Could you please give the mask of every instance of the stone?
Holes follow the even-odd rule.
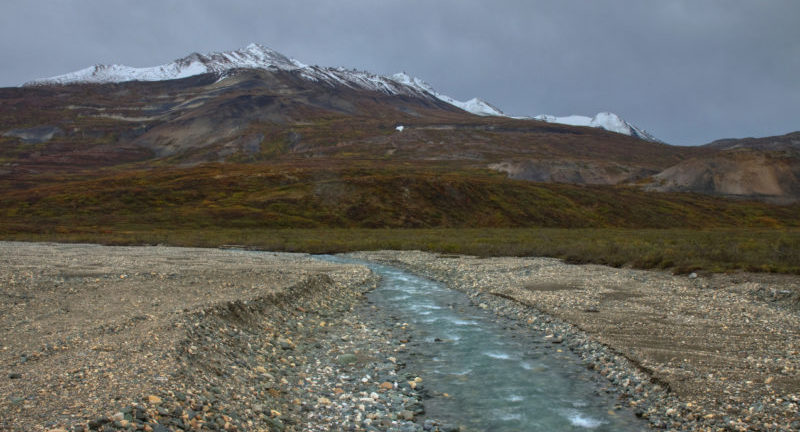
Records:
[[[266,423],[269,425],[270,429],[268,430],[273,431],[281,432],[285,430],[285,425],[279,419],[275,418],[269,418],[271,419],[266,419]]]
[[[393,388],[393,384],[390,382],[386,381],[382,383],[379,386],[380,389],[389,390],[390,390]]]
[[[278,338],[278,344],[282,350],[293,350],[295,347],[294,343],[289,339],[285,338]]]
[[[88,423],[89,428],[92,429],[98,429],[102,427],[104,425],[111,422],[111,420],[107,418],[103,417],[92,420],[91,419]]]
[[[408,410],[404,410],[399,413],[398,417],[403,420],[412,421],[414,418],[414,413]]]
[[[149,395],[147,398],[148,403],[155,405],[161,404],[162,400],[159,396],[153,395]]]
[[[346,354],[342,354],[337,357],[337,361],[338,363],[343,365],[352,364],[357,362],[357,357],[353,354],[348,354],[350,353]]]
[[[325,405],[330,405],[331,403],[330,399],[329,399],[325,397],[320,397],[317,399],[318,403]]]

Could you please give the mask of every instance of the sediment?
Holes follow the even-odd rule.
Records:
[[[665,272],[622,269],[593,265],[570,265],[550,258],[483,258],[402,251],[383,251],[353,254],[357,257],[397,266],[444,283],[469,295],[477,306],[493,309],[497,314],[527,325],[527,330],[562,344],[582,356],[589,366],[608,378],[609,388],[656,429],[679,430],[800,430],[800,276],[743,273],[673,275]]]
[[[50,430],[210,430],[247,431],[422,430],[412,420],[423,412],[420,395],[407,384],[417,377],[396,361],[403,329],[369,322],[380,313],[359,311],[364,293],[375,287],[376,279],[366,267],[325,263],[303,255],[159,247],[116,248],[87,245],[0,243],[0,280],[2,284],[0,323],[0,430],[19,431]]]
[[[272,431],[376,430],[387,431],[458,430],[425,417],[423,399],[436,395],[436,389],[424,389],[424,378],[403,363],[412,348],[406,344],[412,329],[365,301],[365,293],[375,287],[378,279],[364,266],[327,263],[306,255],[164,247],[118,247],[0,242],[0,430],[18,431],[71,430],[197,430]],[[478,307],[489,309],[523,329],[582,356],[587,366],[607,378],[606,388],[658,430],[800,430],[800,277],[741,273],[724,275],[682,275],[589,265],[577,266],[546,258],[482,258],[400,251],[381,251],[352,255],[402,267],[465,292]]]

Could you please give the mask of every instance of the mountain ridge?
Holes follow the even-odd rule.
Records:
[[[402,72],[387,78],[366,72],[306,65],[254,43],[238,53],[192,54],[176,62],[152,68],[94,67],[55,81],[64,85],[35,85],[0,89],[0,175],[15,179],[47,172],[65,173],[100,168],[119,170],[190,166],[208,163],[236,163],[316,165],[363,163],[377,172],[389,166],[432,164],[445,171],[502,174],[512,179],[534,182],[644,187],[648,191],[689,192],[792,203],[800,199],[800,155],[795,151],[775,152],[783,148],[794,149],[800,144],[800,136],[718,141],[705,146],[679,147],[634,136],[642,133],[611,112],[587,116],[523,118],[510,116],[478,99],[460,102],[439,93],[425,81]],[[122,82],[93,85],[68,83],[82,76],[101,82],[112,78]],[[605,131],[612,127],[629,128],[627,135]],[[159,78],[186,75],[181,79],[164,80]],[[483,111],[479,117],[469,111]]]
[[[510,117],[497,107],[477,97],[463,102],[438,92],[426,82],[403,72],[388,76],[383,76],[364,71],[334,67],[311,66],[257,43],[251,43],[244,49],[206,54],[193,53],[170,63],[157,66],[138,68],[121,65],[95,65],[74,72],[25,82],[23,86],[65,85],[75,83],[99,84],[132,81],[160,81],[185,78],[206,73],[217,74],[221,80],[234,69],[273,69],[298,72],[305,79],[368,89],[391,95],[406,95],[420,97],[433,97],[476,115]],[[616,114],[603,112],[592,117],[578,116],[559,117],[548,115],[539,115],[531,118],[552,123],[599,128],[653,142],[662,142],[645,131],[629,123]]]

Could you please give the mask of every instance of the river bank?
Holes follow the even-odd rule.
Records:
[[[422,426],[411,421],[422,412],[421,394],[409,385],[418,376],[397,363],[396,352],[403,349],[404,328],[377,321],[381,314],[363,303],[363,293],[374,288],[377,279],[363,266],[326,263],[305,255],[159,247],[107,247],[87,245],[0,243],[0,423],[0,431],[68,430],[215,430],[238,431],[421,430]],[[432,430],[445,429],[430,421]]]
[[[674,430],[800,430],[800,315],[798,305],[800,277],[780,275],[748,274],[674,276],[667,273],[613,268],[591,265],[577,266],[546,258],[479,258],[418,252],[384,251],[352,254],[357,257],[394,265],[442,282],[471,296],[474,303],[526,324],[528,330],[560,343],[583,356],[587,364],[609,378],[609,391],[615,391],[655,427]]]
[[[378,430],[397,431],[456,430],[424,416],[423,398],[438,396],[435,388],[426,388],[424,374],[409,368],[402,361],[422,346],[410,338],[410,327],[364,299],[377,283],[375,276],[363,266],[324,262],[307,255],[163,247],[114,247],[0,242],[0,430],[240,430],[269,431]],[[352,254],[405,268],[465,292],[477,307],[495,312],[517,330],[582,356],[586,365],[608,379],[603,391],[612,394],[659,430],[797,430],[800,357],[799,278],[790,276],[745,274],[676,276],[663,273],[594,266],[578,266],[541,258],[479,258],[411,252],[386,251]]]

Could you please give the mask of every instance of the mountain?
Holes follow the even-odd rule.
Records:
[[[590,128],[581,128],[497,115],[471,116],[421,80],[399,73],[388,79],[361,72],[300,66],[290,59],[271,56],[282,68],[222,68],[220,59],[192,55],[193,61],[180,62],[196,72],[202,68],[213,71],[172,80],[126,80],[134,75],[126,74],[108,83],[73,82],[63,79],[15,88],[0,89],[0,132],[9,144],[0,153],[14,169],[34,172],[117,165],[123,162],[185,164],[216,162],[283,160],[299,158],[358,157],[364,158],[387,157],[397,160],[447,160],[484,168],[494,164],[511,164],[531,160],[583,160],[581,167],[601,162],[634,174],[623,179],[635,179],[678,162],[687,150]],[[252,47],[253,60],[243,61],[244,55],[221,55],[222,59],[239,58],[237,65],[258,64],[257,58],[267,58],[262,48]],[[474,100],[465,104],[485,113],[500,111]],[[182,74],[184,69],[164,66],[156,69]],[[620,175],[603,182],[619,183]],[[156,77],[152,70],[141,76]]]
[[[362,71],[328,67],[310,66],[254,42],[243,49],[206,55],[195,53],[167,64],[152,67],[138,68],[119,65],[97,65],[67,74],[27,82],[23,86],[62,85],[80,83],[118,83],[130,81],[160,81],[178,79],[204,74],[215,74],[221,78],[231,71],[238,69],[256,69],[290,71],[298,71],[303,78],[332,85],[344,85],[355,88],[379,91],[391,95],[405,95],[436,98],[470,113],[482,116],[508,116],[498,108],[478,98],[463,102],[437,92],[428,84],[418,78],[401,73],[386,77]],[[599,113],[593,118],[581,116],[558,117],[546,115],[536,116],[537,120],[568,125],[594,127],[654,142],[661,142],[643,130],[628,123],[614,113]]]
[[[432,96],[425,87],[417,86],[410,82],[400,82],[393,79],[362,71],[306,65],[259,44],[250,44],[244,49],[205,55],[196,53],[167,64],[152,67],[138,68],[119,65],[97,65],[71,73],[27,82],[23,86],[62,85],[80,83],[100,84],[136,81],[160,81],[180,79],[205,74],[213,74],[223,78],[232,71],[239,69],[260,69],[272,71],[297,71],[303,78],[333,86],[342,85],[350,87],[377,91],[391,95]],[[399,79],[405,79],[406,75],[398,74]]]
[[[196,53],[170,63],[154,67],[136,68],[118,65],[97,65],[67,74],[27,82],[23,86],[62,85],[80,83],[118,83],[132,81],[161,81],[185,78],[203,74],[215,74],[222,78],[235,69],[257,69],[287,71],[298,71],[301,76],[306,79],[331,85],[343,85],[354,88],[378,91],[390,95],[405,95],[421,97],[435,97],[473,114],[503,116],[500,110],[477,98],[462,102],[437,92],[428,84],[417,78],[401,73],[386,77],[363,71],[326,67],[310,66],[261,45],[253,43],[241,50],[204,55]]]
[[[770,199],[783,197],[728,189],[722,193],[699,182],[689,182],[685,188],[669,189],[668,174],[689,161],[709,160],[732,151],[707,146],[679,147],[595,128],[498,115],[502,112],[478,100],[464,104],[488,115],[473,115],[420,80],[405,74],[383,77],[365,72],[308,66],[257,45],[238,52],[190,56],[173,64],[138,71],[119,67],[95,68],[70,77],[13,88],[0,88],[0,233],[89,233],[186,230],[206,235],[231,229],[342,227],[666,227],[799,226],[797,207],[727,199],[731,197]],[[795,191],[778,169],[779,185],[789,199]],[[718,163],[707,168],[715,173],[728,169]]]

